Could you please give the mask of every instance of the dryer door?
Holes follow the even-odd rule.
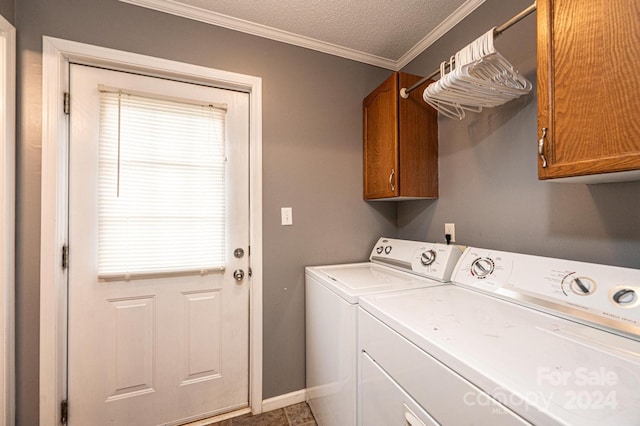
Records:
[[[372,359],[364,352],[360,352],[361,384],[359,403],[359,424],[369,426],[405,425],[410,426],[438,426],[439,424],[414,400]]]

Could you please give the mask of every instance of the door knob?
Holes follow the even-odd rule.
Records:
[[[243,280],[245,273],[242,269],[238,269],[233,272],[233,276],[235,279],[238,282]]]

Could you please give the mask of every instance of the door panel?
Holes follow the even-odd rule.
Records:
[[[154,335],[154,298],[145,297],[125,300],[109,300],[110,315],[107,320],[106,339],[112,343],[112,356],[107,365],[109,369],[108,376],[111,380],[109,397],[106,401],[129,397],[153,391],[154,387],[153,379],[154,353],[155,346]]]
[[[183,333],[184,338],[183,349],[183,385],[211,378],[221,373],[219,348],[222,346],[220,325],[222,324],[222,304],[220,291],[217,290],[183,294],[184,308],[188,319],[184,322],[185,326]]]
[[[241,246],[247,254],[249,237],[248,200],[248,94],[73,64],[70,71],[71,102],[70,129],[69,220],[69,265],[68,396],[70,409],[69,422],[72,426],[89,424],[148,425],[183,422],[248,406],[249,277],[237,283],[232,272],[237,269],[249,270],[249,257],[234,258],[233,250]],[[99,85],[217,104],[226,104],[226,164],[227,197],[226,264],[224,270],[194,274],[99,279],[97,274],[98,254],[98,189]]]

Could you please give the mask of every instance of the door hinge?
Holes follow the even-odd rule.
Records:
[[[61,412],[60,421],[63,425],[67,423],[68,415],[68,402],[65,398],[65,400],[61,401]]]
[[[68,268],[69,260],[69,249],[68,245],[64,245],[62,248],[62,265],[61,265],[63,269],[67,269]]]
[[[68,115],[69,113],[70,115],[70,93],[65,91],[63,101],[63,105],[64,113]]]

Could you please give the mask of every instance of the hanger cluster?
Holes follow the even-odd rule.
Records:
[[[442,62],[440,68],[441,78],[424,89],[423,100],[447,117],[463,119],[466,111],[480,112],[483,107],[493,107],[498,106],[529,92],[533,86],[528,80],[520,75],[513,67],[494,47],[494,28],[458,52],[448,61]],[[447,65],[451,71],[446,74]]]

